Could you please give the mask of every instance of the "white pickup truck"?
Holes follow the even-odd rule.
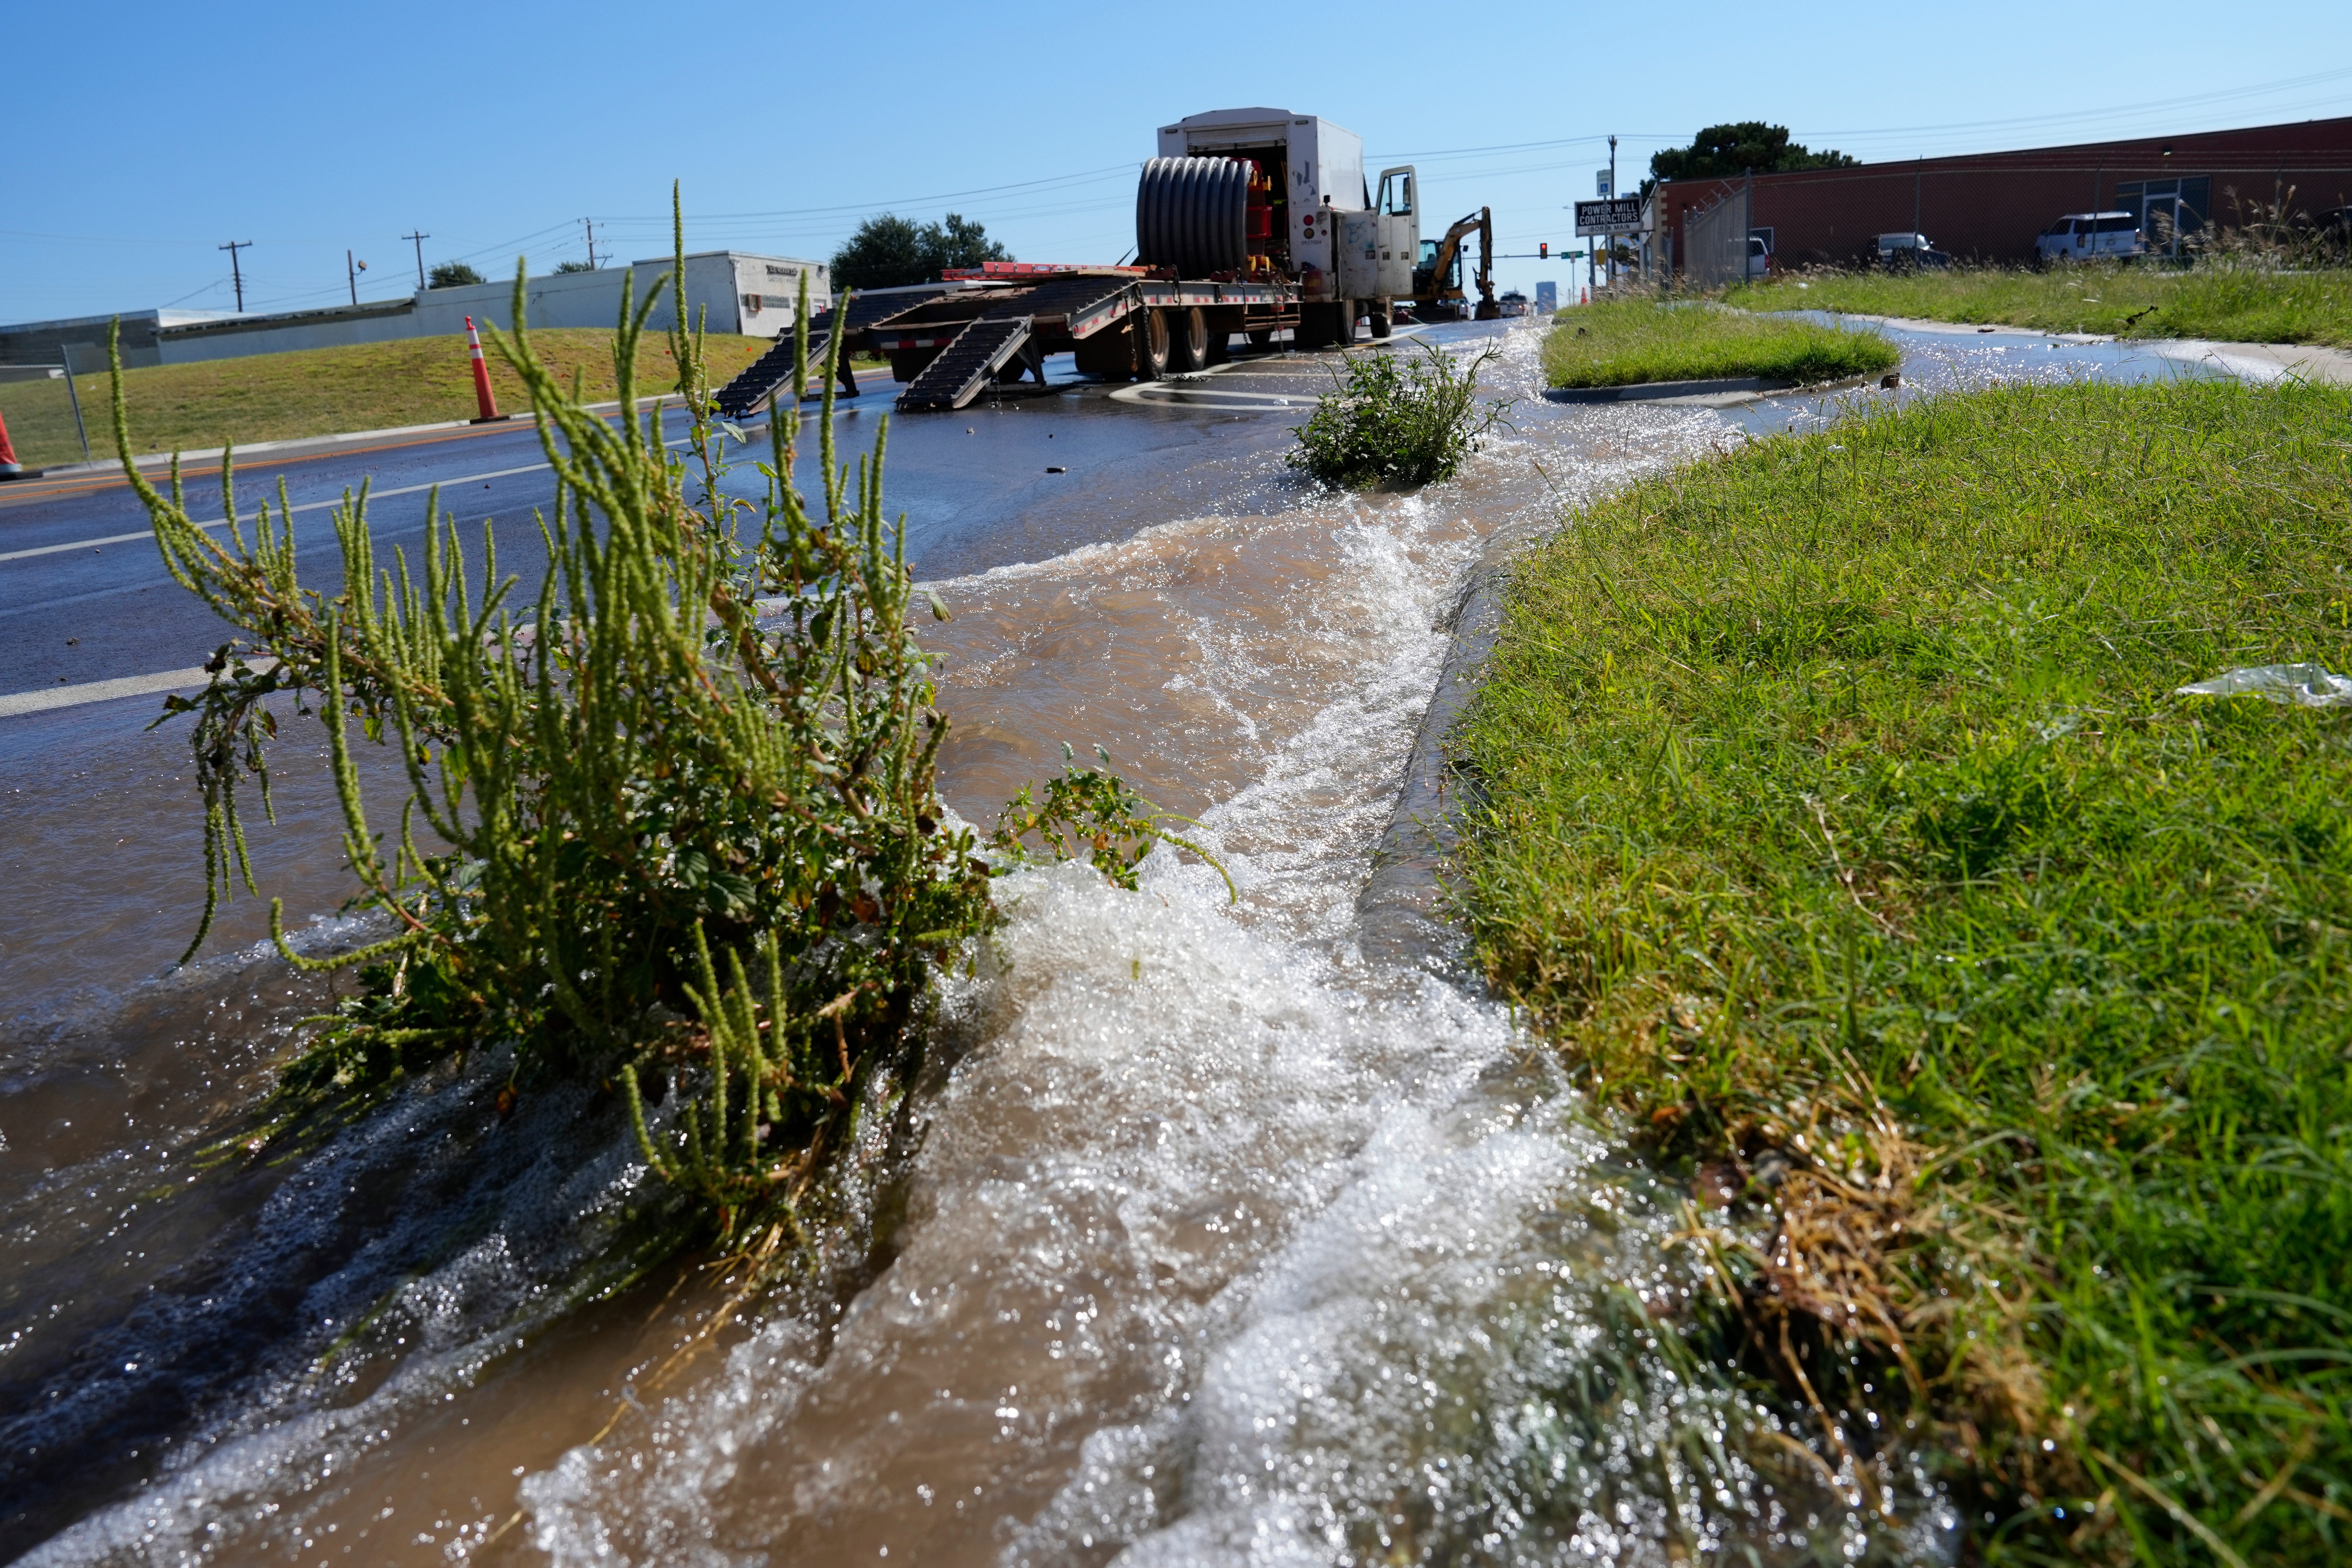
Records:
[[[2037,238],[2037,255],[2043,263],[2142,255],[2146,250],[2145,237],[2133,213],[2112,211],[2064,215]]]

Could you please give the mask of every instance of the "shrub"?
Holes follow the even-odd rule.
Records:
[[[488,280],[469,265],[463,262],[446,262],[436,266],[430,269],[428,288],[435,289],[481,284]]]
[[[1327,485],[1355,487],[1380,483],[1412,485],[1449,479],[1478,447],[1486,430],[1506,420],[1508,400],[1478,401],[1476,394],[1477,371],[1496,354],[1491,348],[1464,361],[1423,342],[1418,360],[1390,353],[1351,355],[1305,426],[1292,428],[1298,441],[1286,460]]]
[[[430,502],[423,561],[378,566],[362,489],[335,511],[346,588],[331,597],[299,584],[285,494],[222,542],[192,521],[175,474],[165,496],[133,468],[119,366],[113,400],[117,441],[172,574],[245,635],[215,655],[211,686],[166,708],[189,713],[206,820],[207,900],[192,956],[220,900],[250,880],[240,807],[241,780],[269,788],[266,749],[287,698],[325,723],[361,904],[387,922],[384,939],[331,961],[303,957],[271,928],[288,960],[303,968],[357,967],[360,986],[282,1071],[268,1131],[247,1145],[362,1111],[411,1078],[477,1045],[513,1044],[521,1094],[553,1077],[614,1084],[635,1110],[649,1163],[702,1201],[690,1239],[787,1215],[789,1184],[810,1169],[877,1063],[898,1042],[934,964],[988,920],[987,868],[938,799],[933,764],[946,729],[908,613],[919,605],[880,498],[881,438],[853,472],[835,457],[827,365],[819,514],[795,490],[792,419],[772,421],[762,499],[736,500],[722,487],[724,438],[711,423],[699,335],[678,326],[670,334],[690,422],[684,456],[664,446],[660,415],[639,410],[634,376],[644,321],[659,296],[631,302],[626,280],[614,356],[623,415],[614,423],[589,412],[541,361],[525,329],[488,336],[529,388],[557,493],[541,525],[551,560],[535,603],[517,613],[487,535],[478,568],[467,562],[455,522]],[[397,757],[409,786],[395,830],[382,835],[363,804],[351,731]],[[645,1126],[640,1081],[658,1099],[672,1082],[701,1088],[695,1110],[661,1133]],[[807,380],[805,326],[796,327],[796,386]],[[223,463],[224,515],[237,517],[231,468]],[[688,321],[676,269],[668,280],[677,321]]]

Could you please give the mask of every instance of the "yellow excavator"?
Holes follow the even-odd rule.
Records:
[[[1484,207],[1453,224],[1442,240],[1422,240],[1420,263],[1414,268],[1412,303],[1416,321],[1463,320],[1466,314],[1478,321],[1498,320],[1503,313],[1494,290],[1490,262],[1494,255],[1491,208]],[[1468,301],[1463,280],[1463,241],[1475,231],[1481,243],[1475,280],[1480,297],[1473,312],[1467,309]]]

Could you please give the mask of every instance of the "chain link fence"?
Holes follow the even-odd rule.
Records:
[[[0,421],[4,421],[18,461],[26,467],[38,468],[86,461],[90,455],[86,426],[77,388],[64,363],[47,364],[0,364]]]
[[[1683,279],[1686,286],[1704,290],[1717,289],[1747,278],[1753,200],[1752,183],[1742,181],[1708,207],[1686,212],[1684,220]]]

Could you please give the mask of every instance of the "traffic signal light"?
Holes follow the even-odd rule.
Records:
[[[1549,242],[1539,242],[1539,258],[1549,259]]]

